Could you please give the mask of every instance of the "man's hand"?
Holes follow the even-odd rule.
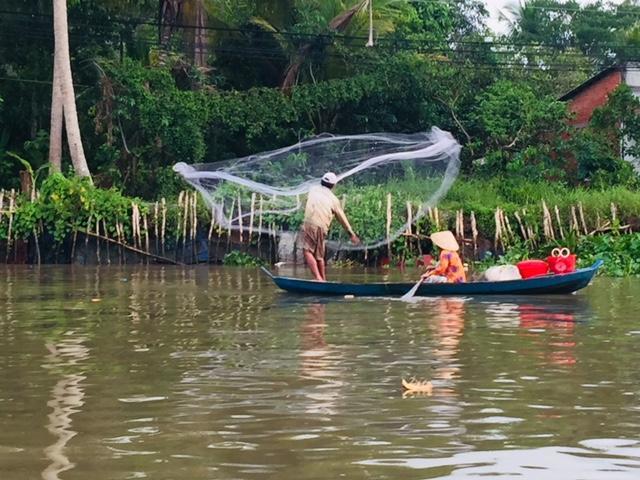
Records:
[[[354,233],[352,235],[351,233],[350,239],[353,245],[358,245],[360,244],[360,240],[358,236]]]
[[[431,274],[431,271],[428,271],[426,272],[421,275],[421,279],[424,280],[428,278]]]

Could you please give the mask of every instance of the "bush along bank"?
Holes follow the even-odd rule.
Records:
[[[47,178],[37,191],[19,194],[14,190],[0,190],[0,263],[67,263],[118,264],[150,262],[175,264],[222,261],[225,254],[239,245],[242,249],[249,250],[249,246],[232,232],[228,235],[210,221],[210,214],[195,191],[184,191],[175,199],[162,199],[151,203],[124,196],[115,189],[98,189],[85,180],[74,177],[69,179],[58,173]],[[251,256],[269,258],[276,254],[275,236],[266,236],[250,252]]]
[[[583,266],[598,258],[605,260],[604,272],[613,276],[640,275],[640,192],[619,187],[602,190],[570,189],[559,185],[505,182],[497,179],[484,181],[462,180],[457,183],[439,207],[421,211],[420,182],[406,182],[386,188],[351,188],[338,191],[353,227],[366,243],[394,232],[410,220],[413,224],[387,246],[374,250],[332,256],[332,260],[369,265],[412,265],[421,255],[432,252],[428,234],[434,230],[451,229],[462,243],[464,259],[477,269],[496,263],[513,263],[522,259],[545,257],[555,246],[565,246],[577,253]],[[0,263],[82,263],[115,264],[145,262],[172,263],[208,262],[247,266],[278,261],[278,239],[282,230],[296,231],[302,220],[301,213],[280,220],[258,211],[252,212],[253,223],[247,219],[240,229],[228,230],[213,222],[209,210],[195,191],[183,191],[177,197],[150,202],[124,196],[116,190],[99,189],[80,179],[54,175],[45,180],[37,191],[21,194],[11,191],[0,191]],[[258,217],[269,233],[257,234]],[[330,235],[337,240],[343,234],[337,226]]]

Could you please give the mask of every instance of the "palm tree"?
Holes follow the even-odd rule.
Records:
[[[52,104],[49,159],[52,167],[52,171],[60,171],[62,144],[62,128],[63,120],[66,127],[68,147],[75,172],[79,177],[91,177],[84,153],[79,127],[70,60],[67,15],[67,5],[66,0],[53,0],[54,37],[55,41],[53,86],[52,91]]]
[[[317,24],[325,33],[340,33],[364,34],[369,33],[370,23],[374,25],[377,33],[387,33],[394,28],[394,19],[408,7],[408,0],[340,0],[263,0],[230,2],[226,0],[160,0],[160,27],[159,32],[161,44],[168,44],[178,22],[191,27],[186,31],[188,52],[197,66],[205,65],[208,47],[226,42],[238,41],[241,34],[232,30],[249,28],[269,36],[288,59],[286,66],[281,74],[281,88],[287,90],[297,83],[301,69],[313,54],[320,54],[327,50],[327,44],[310,39],[297,45],[289,32],[297,23],[301,14],[313,12],[314,17],[324,19]],[[220,27],[220,31],[205,31],[205,25]],[[371,37],[367,45],[374,44]]]

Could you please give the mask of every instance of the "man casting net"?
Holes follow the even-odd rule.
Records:
[[[409,134],[378,133],[353,135],[320,135],[281,149],[216,163],[188,165],[180,162],[173,168],[201,193],[211,209],[214,220],[222,229],[245,232],[277,234],[299,231],[303,225],[306,198],[311,188],[319,186],[324,175],[329,172],[335,173],[336,188],[332,190],[353,225],[353,231],[332,229],[328,234],[327,247],[336,250],[374,249],[393,241],[409,228],[408,223],[417,221],[445,195],[458,174],[460,146],[450,133],[434,128],[428,132]],[[410,221],[404,216],[402,224],[389,225],[385,215],[385,198],[388,193],[395,194],[400,191],[409,192],[421,200]],[[361,242],[352,242],[354,231],[358,234]]]

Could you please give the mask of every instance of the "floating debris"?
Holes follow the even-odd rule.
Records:
[[[421,381],[413,379],[409,380],[402,379],[402,385],[406,392],[404,393],[419,393],[428,395],[432,395],[433,387],[431,381]]]

